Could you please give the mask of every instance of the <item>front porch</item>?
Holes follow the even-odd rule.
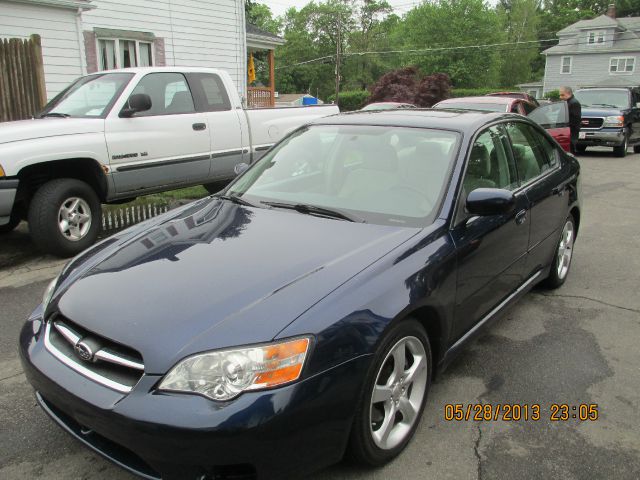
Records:
[[[263,68],[256,68],[256,80],[247,84],[247,106],[250,108],[267,108],[274,107],[275,103],[275,60],[274,51],[276,46],[285,44],[284,39],[261,29],[248,23],[246,26],[247,48],[248,56],[254,55],[254,65],[257,61],[260,67],[264,65],[265,56],[267,67],[265,72]],[[249,56],[246,61],[249,62]]]

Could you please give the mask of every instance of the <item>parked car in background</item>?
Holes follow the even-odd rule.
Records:
[[[539,102],[536,98],[525,92],[495,92],[493,93],[486,94],[486,96],[499,97],[506,97],[523,99],[532,104],[539,106]]]
[[[568,109],[565,102],[556,102],[540,106],[537,106],[525,99],[503,95],[494,96],[461,97],[446,99],[436,104],[432,108],[441,109],[446,108],[467,109],[515,113],[531,117],[535,113],[532,118],[540,123],[553,137],[565,151],[570,152],[570,135]]]
[[[198,201],[112,236],[70,262],[50,285],[41,304],[24,324],[19,342],[24,371],[46,413],[65,430],[91,448],[129,470],[150,479],[306,478],[309,472],[339,461],[347,451],[364,465],[381,466],[403,452],[418,427],[432,381],[479,331],[539,282],[556,289],[567,279],[581,216],[580,167],[576,158],[564,152],[539,125],[520,115],[427,109],[348,114],[323,118],[290,134],[221,193]]]
[[[318,117],[338,113],[338,106],[322,106],[245,110],[230,76],[224,70],[178,67],[150,67],[99,72],[80,78],[52,100],[37,119],[0,124],[0,234],[10,231],[23,219],[28,220],[31,237],[41,250],[61,256],[75,255],[93,243],[101,227],[101,203],[123,202],[145,194],[201,184],[213,192],[221,189],[221,183],[234,177],[234,165],[253,162],[290,131]]]
[[[581,104],[582,110],[581,126],[577,148],[578,152],[584,152],[588,146],[606,146],[613,147],[614,154],[619,157],[625,157],[629,146],[633,146],[634,153],[640,153],[640,89],[622,88],[590,88],[575,90],[574,95]]]
[[[362,111],[381,110],[397,109],[416,108],[416,105],[408,103],[394,102],[378,102],[372,103],[367,105],[361,109]]]

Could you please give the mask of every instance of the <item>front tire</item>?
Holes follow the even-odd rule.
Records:
[[[614,155],[617,157],[624,157],[627,155],[628,145],[628,138],[625,134],[623,145],[619,146],[613,148]]]
[[[212,195],[217,193],[227,186],[230,182],[230,180],[221,180],[223,181],[218,181],[202,185],[208,192],[208,193]]]
[[[363,392],[356,411],[349,446],[349,455],[359,463],[371,466],[380,466],[386,464],[402,452],[413,436],[420,422],[431,381],[431,365],[432,359],[429,339],[422,325],[414,319],[408,319],[395,325],[383,338],[377,350],[365,380]]]
[[[101,226],[102,218],[101,204],[95,192],[89,185],[82,181],[74,179],[55,179],[46,183],[38,189],[31,201],[28,214],[29,227],[32,239],[38,248],[43,251],[61,257],[68,257],[76,255],[94,243],[97,238]]]
[[[581,145],[576,145],[576,152],[582,154],[586,152],[587,146]]]
[[[543,283],[543,286],[550,289],[555,289],[563,285],[567,278],[569,273],[573,252],[573,247],[576,233],[574,216],[570,214],[566,220],[551,265],[550,273]]]

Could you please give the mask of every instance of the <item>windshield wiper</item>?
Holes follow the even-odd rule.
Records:
[[[272,202],[264,201],[263,204],[273,207],[291,209],[306,214],[314,214],[339,219],[354,222],[360,222],[364,223],[364,220],[355,218],[339,211],[313,205],[298,203],[290,203]]]
[[[257,207],[259,206],[255,204],[244,199],[240,196],[237,194],[232,194],[228,195],[222,194],[217,194],[212,196],[214,196],[214,197],[230,201],[237,204],[245,206]]]
[[[52,117],[67,118],[71,116],[69,114],[53,112],[49,112],[49,113],[42,114],[39,118]]]

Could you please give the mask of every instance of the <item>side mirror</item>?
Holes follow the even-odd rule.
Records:
[[[504,189],[486,188],[479,188],[470,192],[466,200],[466,210],[473,215],[484,216],[507,214],[515,210],[516,201],[513,192]]]
[[[150,96],[146,94],[135,94],[130,96],[125,107],[120,112],[119,116],[123,118],[130,118],[136,113],[150,110],[152,106],[152,102]]]
[[[246,163],[242,162],[243,163],[236,164],[234,167],[234,172],[237,176],[245,172],[249,167],[250,166]]]

